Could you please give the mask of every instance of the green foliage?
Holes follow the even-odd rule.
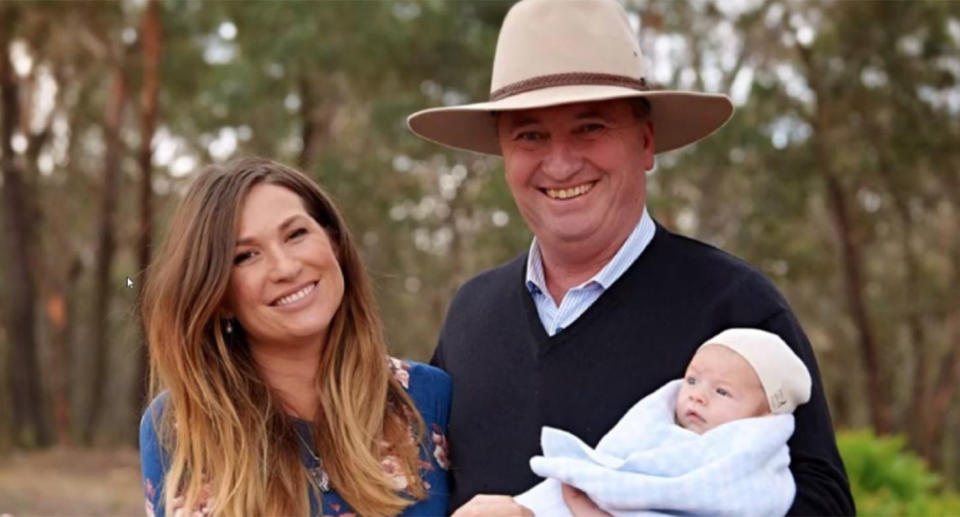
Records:
[[[839,432],[837,438],[838,446],[846,467],[859,515],[929,516],[938,515],[960,515],[960,494],[944,489],[940,477],[930,471],[925,462],[913,453],[904,449],[906,438],[899,435],[883,437],[875,436],[871,430]]]

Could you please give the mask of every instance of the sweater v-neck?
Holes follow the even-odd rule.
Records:
[[[525,317],[537,344],[537,356],[542,358],[568,341],[573,340],[586,328],[587,333],[592,322],[597,319],[597,314],[604,314],[611,305],[616,303],[621,297],[623,286],[632,284],[631,278],[637,274],[638,265],[653,253],[668,233],[664,228],[655,222],[656,228],[653,238],[644,250],[613,284],[603,291],[597,300],[593,303],[570,325],[551,336],[546,331],[540,318],[533,298],[525,283],[526,274],[527,254],[521,255],[515,262],[519,267],[519,280],[516,291],[522,299]]]

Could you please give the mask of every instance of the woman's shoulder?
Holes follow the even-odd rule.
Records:
[[[145,409],[141,418],[140,426],[141,434],[146,430],[155,430],[162,415],[168,401],[169,395],[167,391],[163,391],[155,397]]]
[[[452,394],[452,382],[450,376],[441,369],[419,362],[388,357],[390,368],[396,380],[407,392],[427,420],[431,415],[445,423]]]
[[[451,384],[451,378],[447,373],[440,369],[430,365],[414,361],[388,357],[390,368],[396,380],[409,392],[415,388],[427,387],[436,390],[444,389],[449,390]]]

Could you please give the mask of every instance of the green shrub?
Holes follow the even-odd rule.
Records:
[[[899,435],[878,437],[871,431],[844,431],[837,434],[838,446],[848,474],[858,514],[866,516],[949,516],[960,515],[960,494],[944,490],[940,477],[931,472],[923,460],[913,453],[904,449],[905,438]]]

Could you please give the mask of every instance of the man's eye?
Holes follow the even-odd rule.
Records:
[[[519,133],[515,136],[515,140],[519,141],[530,142],[538,142],[542,141],[546,139],[546,135],[544,133],[532,131],[527,131]]]
[[[253,251],[246,251],[236,254],[233,260],[233,265],[238,265],[243,263],[253,257]]]
[[[606,128],[603,124],[597,123],[587,123],[578,127],[576,131],[579,134],[585,134],[599,132]]]

